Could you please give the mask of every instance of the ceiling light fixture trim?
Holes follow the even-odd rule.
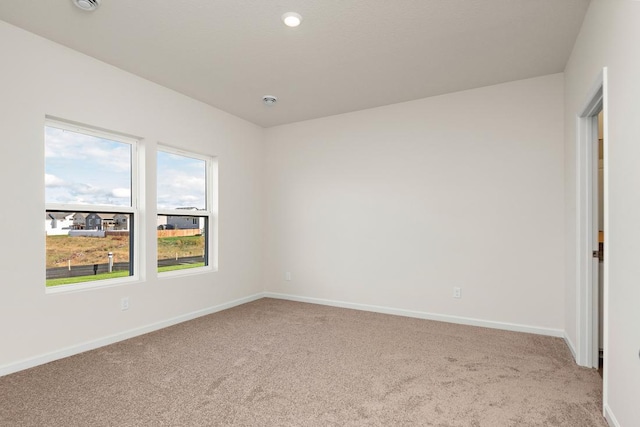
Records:
[[[282,19],[285,24],[286,25],[290,27],[295,27],[299,26],[302,20],[302,19],[301,15],[295,12],[288,12],[283,15],[282,14]]]
[[[85,11],[93,11],[97,9],[100,5],[101,4],[101,0],[72,0],[74,4],[75,5],[79,8]]]

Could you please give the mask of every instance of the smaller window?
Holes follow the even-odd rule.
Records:
[[[158,273],[209,266],[209,228],[211,211],[208,193],[210,189],[209,181],[211,166],[211,158],[184,152],[165,147],[158,149],[157,162],[157,256]]]

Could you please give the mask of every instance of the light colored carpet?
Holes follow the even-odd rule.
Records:
[[[5,426],[366,426],[580,426],[607,426],[601,415],[601,380],[596,370],[577,367],[561,339],[285,301],[264,299],[139,337],[0,378],[0,425]]]

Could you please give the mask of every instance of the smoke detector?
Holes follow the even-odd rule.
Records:
[[[101,4],[101,0],[73,0],[73,3],[79,8],[85,11],[93,11],[97,9],[100,5]]]
[[[274,105],[277,101],[277,97],[268,95],[264,95],[262,99],[264,103],[268,106],[270,106]]]

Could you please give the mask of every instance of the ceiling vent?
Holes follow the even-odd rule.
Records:
[[[85,11],[93,11],[97,9],[100,5],[101,4],[101,0],[73,0],[73,3],[79,8]]]

